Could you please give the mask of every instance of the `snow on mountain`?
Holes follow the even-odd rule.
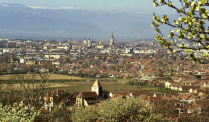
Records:
[[[107,12],[108,11],[94,11],[77,9],[73,7],[66,7],[54,8],[35,6],[26,6],[21,4],[1,3],[0,6],[0,13],[1,17],[0,22],[0,33],[5,33],[10,32],[24,35],[26,32],[35,34],[36,33],[44,35],[53,35],[57,34],[60,36],[78,36],[82,37],[86,35],[93,36],[100,38],[109,38],[112,32],[120,39],[124,39],[135,38],[135,39],[142,38],[154,38],[154,30],[155,29],[151,28],[152,15],[138,14],[132,14],[116,10]]]

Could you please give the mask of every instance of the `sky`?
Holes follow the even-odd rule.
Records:
[[[30,6],[34,8],[58,8],[73,9],[92,10],[112,11],[116,11],[127,12],[135,14],[152,14],[154,11],[155,13],[172,14],[176,12],[170,8],[166,7],[154,7],[153,4],[152,0],[129,0],[131,1],[125,0],[1,0],[0,3],[14,3],[23,4],[27,6]]]

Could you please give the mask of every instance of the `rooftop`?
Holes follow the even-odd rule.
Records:
[[[98,80],[96,80],[93,85],[92,87],[102,87]]]

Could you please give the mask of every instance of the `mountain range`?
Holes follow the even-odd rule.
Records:
[[[121,12],[116,10],[114,11],[95,11],[76,9],[51,9],[35,8],[27,6],[20,4],[16,4],[0,3],[0,13],[1,17],[0,22],[0,35],[5,37],[13,35],[18,35],[24,37],[28,36],[35,37],[41,36],[50,39],[57,37],[69,38],[76,38],[80,39],[85,37],[88,38],[92,38],[96,40],[108,40],[113,32],[116,39],[120,40],[133,40],[149,38],[154,38],[155,36],[154,30],[155,29],[151,28],[152,16],[151,14],[133,14],[125,12]]]

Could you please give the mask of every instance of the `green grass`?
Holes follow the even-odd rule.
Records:
[[[137,87],[142,90],[151,91],[158,91],[159,88],[154,86],[148,85],[145,85]]]
[[[164,88],[160,89],[159,87],[150,85],[141,85],[137,87],[139,88],[138,89],[149,92],[156,92],[169,93],[178,93],[181,92],[177,90],[173,90],[166,88]]]

